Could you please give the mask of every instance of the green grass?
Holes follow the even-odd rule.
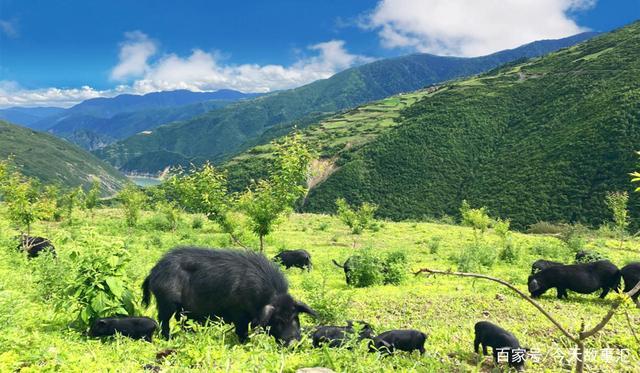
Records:
[[[294,214],[267,238],[267,255],[272,256],[281,248],[305,248],[311,253],[314,267],[310,274],[297,269],[285,270],[293,294],[304,302],[310,300],[302,281],[308,277],[319,283],[325,280],[327,289],[335,295],[351,294],[351,302],[346,311],[337,316],[341,319],[361,319],[370,322],[378,332],[394,328],[414,328],[427,332],[426,355],[401,353],[387,358],[368,353],[364,345],[354,349],[312,349],[308,337],[295,349],[280,349],[272,338],[256,333],[247,344],[239,345],[229,324],[201,327],[195,332],[184,331],[174,324],[175,337],[169,342],[158,337],[151,343],[118,338],[103,341],[90,339],[68,326],[76,316],[63,310],[55,311],[53,305],[41,297],[48,293],[36,283],[38,261],[29,261],[14,249],[13,232],[4,218],[4,209],[0,208],[0,371],[141,371],[146,364],[158,365],[167,371],[277,371],[292,372],[301,367],[324,366],[338,371],[361,372],[420,371],[490,371],[490,358],[479,358],[472,352],[474,323],[480,320],[490,320],[512,331],[524,345],[548,353],[573,347],[543,316],[509,290],[491,282],[443,276],[411,276],[401,285],[353,289],[346,286],[342,270],[332,264],[330,259],[343,260],[365,246],[381,252],[400,250],[407,254],[411,268],[456,269],[455,256],[474,239],[470,228],[442,224],[418,222],[383,222],[379,231],[361,235],[356,250],[352,248],[353,238],[339,221],[329,215]],[[153,230],[154,212],[145,212],[137,229],[126,229],[121,211],[114,209],[99,209],[94,218],[78,213],[73,226],[63,223],[38,223],[34,233],[51,238],[57,249],[60,266],[70,262],[70,250],[95,247],[106,251],[124,245],[131,255],[126,273],[139,301],[141,284],[150,269],[165,252],[178,245],[229,247],[229,238],[210,222],[196,230],[191,228],[192,216],[184,215],[176,233]],[[491,268],[482,271],[512,282],[525,292],[531,262],[541,257],[568,262],[572,261],[573,252],[555,237],[515,234],[513,238],[521,254],[516,264],[498,262]],[[553,290],[539,300],[568,330],[578,331],[582,319],[588,327],[596,324],[612,304],[614,294],[601,301],[596,295],[570,294],[569,300],[557,300]],[[616,314],[609,325],[586,345],[590,348],[628,348],[632,354],[630,363],[587,362],[590,371],[633,371],[638,365],[638,345],[630,334],[623,314]],[[589,233],[586,247],[599,250],[619,266],[637,258],[640,240],[627,241],[623,250],[614,249],[618,243],[603,234]],[[528,371],[558,371],[569,367],[547,355],[540,364],[528,364]],[[484,239],[491,248],[500,247],[500,239],[489,230]],[[155,362],[155,353],[169,348],[177,351],[162,362]],[[302,315],[303,328],[308,331],[315,324],[311,318]],[[640,323],[640,313],[635,309],[630,312],[634,325]],[[433,254],[430,245],[434,237],[440,237],[440,244]],[[255,247],[258,241],[249,235],[243,239]],[[156,318],[152,306],[141,313]]]

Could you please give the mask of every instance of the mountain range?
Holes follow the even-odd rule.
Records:
[[[302,128],[314,123],[327,115],[402,92],[408,92],[445,81],[483,72],[508,62],[538,56],[579,42],[593,37],[595,33],[584,33],[564,39],[537,41],[512,50],[501,51],[487,56],[471,58],[445,57],[426,54],[417,54],[378,61],[342,71],[328,79],[320,80],[298,88],[277,92],[253,99],[240,102],[184,120],[171,123],[135,135],[95,151],[96,155],[124,171],[133,172],[157,173],[169,166],[182,165],[210,160],[214,162],[222,162],[254,145],[266,142],[290,130],[295,126]]]
[[[11,156],[13,161],[20,169],[23,174],[37,179],[45,184],[56,184],[66,188],[81,185],[89,188],[94,179],[100,180],[103,194],[113,194],[127,182],[126,178],[118,171],[86,151],[64,140],[49,134],[36,131],[0,120],[0,159],[6,159]]]
[[[329,212],[335,210],[335,200],[342,196],[353,203],[370,202],[379,204],[379,216],[397,220],[457,214],[462,201],[466,199],[474,206],[487,206],[492,216],[510,218],[514,227],[521,228],[539,221],[570,222],[598,225],[612,218],[605,201],[606,192],[629,191],[631,216],[635,219],[640,213],[640,202],[633,192],[629,174],[638,168],[637,150],[640,143],[640,21],[626,27],[543,57],[503,66],[483,75],[444,84],[431,92],[416,92],[415,102],[402,107],[394,114],[396,122],[367,143],[350,152],[341,147],[324,155],[330,172],[312,189],[303,206],[304,211]],[[246,180],[259,161],[251,158],[268,157],[268,151],[258,148],[235,159],[236,182]],[[325,140],[308,140],[319,145],[336,143],[340,135],[330,130],[323,133]],[[365,113],[370,105],[357,110]]]

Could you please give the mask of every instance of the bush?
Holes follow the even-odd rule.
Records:
[[[399,251],[393,251],[387,255],[383,264],[383,283],[388,284],[397,285],[401,283],[406,279],[407,275],[407,260],[406,256],[403,252]]]
[[[118,316],[133,316],[135,311],[133,294],[124,277],[124,268],[129,258],[124,248],[114,249],[85,249],[81,252],[72,251],[69,256],[75,264],[76,269],[74,278],[65,292],[70,295],[70,303],[68,308],[78,313],[76,322],[80,328],[86,329],[96,318]]]
[[[318,315],[316,321],[320,324],[327,324],[336,323],[344,320],[348,310],[352,295],[351,292],[344,291],[332,290],[327,284],[325,272],[321,272],[320,276],[318,270],[304,277],[301,284],[306,294],[304,299],[307,303]]]
[[[608,259],[608,258],[598,252],[590,250],[582,250],[579,257],[576,257],[575,263],[588,263],[601,260],[605,260]]]
[[[192,229],[200,229],[203,227],[204,223],[204,219],[200,216],[199,215],[193,217],[191,225]]]
[[[486,268],[491,268],[495,262],[496,258],[496,254],[491,247],[484,245],[467,245],[455,259],[459,271],[466,272],[471,272],[480,271]]]
[[[505,241],[503,249],[499,252],[499,258],[501,261],[513,264],[518,262],[520,256],[520,252],[516,246],[512,239],[508,238]]]
[[[432,254],[437,254],[438,251],[441,244],[442,238],[441,236],[434,236],[429,240],[428,244],[429,252]]]
[[[555,242],[548,241],[535,244],[532,248],[531,251],[542,258],[551,260],[554,259],[560,259],[564,257],[566,253],[566,250],[560,242],[554,240]]]
[[[527,232],[533,234],[547,234],[558,235],[563,233],[567,229],[566,225],[559,224],[555,224],[548,222],[542,221],[533,224],[529,226]]]
[[[327,222],[321,222],[318,226],[317,230],[318,229],[320,231],[326,231],[329,227],[329,223]]]
[[[379,257],[377,256],[368,249],[363,249],[361,253],[352,257],[350,262],[351,270],[350,275],[351,281],[351,285],[355,287],[365,287],[382,284],[384,281],[383,264]]]

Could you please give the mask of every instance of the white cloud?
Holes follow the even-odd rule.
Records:
[[[12,38],[17,38],[19,35],[18,29],[16,23],[18,23],[14,20],[6,20],[0,19],[0,32],[6,35],[7,37]]]
[[[301,59],[290,66],[245,64],[241,65],[226,65],[219,62],[215,55],[196,49],[188,57],[182,57],[172,54],[164,56],[149,66],[146,72],[132,83],[134,90],[141,93],[156,91],[179,89],[187,89],[197,91],[215,90],[225,88],[234,89],[246,92],[266,92],[300,86],[319,79],[327,78],[339,71],[360,63],[369,62],[371,58],[350,54],[344,47],[344,42],[339,40],[334,40],[313,45],[307,48],[318,55]]]
[[[128,87],[120,86],[110,90],[96,90],[88,86],[83,86],[79,88],[62,89],[58,88],[25,89],[15,82],[11,81],[0,81],[0,108],[4,107],[21,106],[46,106],[69,107],[88,99],[99,97],[110,97],[128,91]]]
[[[157,56],[157,43],[141,32],[135,31],[125,34],[126,40],[120,44],[119,61],[110,74],[111,78],[122,83],[115,88],[106,90],[97,90],[88,86],[79,88],[61,89],[57,88],[25,89],[14,82],[0,80],[0,107],[19,106],[53,106],[68,107],[90,98],[114,96],[123,93],[143,94],[151,92],[184,89],[195,91],[211,91],[219,89],[233,89],[245,92],[266,92],[297,87],[319,79],[327,78],[338,72],[354,65],[371,61],[371,58],[348,53],[342,40],[333,40],[309,46],[308,50],[311,56],[304,57],[289,66],[247,64],[237,65],[221,63],[219,55],[196,49],[189,55],[184,57],[173,54]]]
[[[377,30],[383,46],[387,48],[404,48],[441,55],[476,56],[489,54],[497,51],[516,47],[535,40],[561,38],[585,31],[570,18],[571,13],[585,10],[594,6],[596,0],[381,0],[373,11],[367,15],[361,25],[365,28]]]
[[[126,40],[120,44],[119,63],[111,72],[111,79],[116,80],[122,80],[132,76],[138,76],[148,71],[149,67],[147,63],[148,59],[155,54],[157,50],[157,46],[155,42],[149,39],[147,35],[139,31],[134,31],[125,33]]]

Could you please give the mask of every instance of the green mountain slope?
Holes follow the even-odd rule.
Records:
[[[511,218],[519,228],[540,220],[581,222],[597,224],[611,216],[604,203],[605,192],[616,190],[631,190],[628,173],[637,168],[636,152],[640,146],[640,21],[625,28],[539,59],[507,66],[482,76],[454,83],[404,110],[400,124],[356,152],[351,159],[311,192],[305,206],[307,211],[328,211],[333,209],[335,198],[344,197],[353,202],[370,201],[380,205],[379,213],[384,217],[400,219],[456,213],[463,198],[471,201],[472,205],[487,205],[494,215]],[[632,194],[632,212],[637,215],[640,205]]]
[[[113,193],[126,182],[126,178],[112,167],[98,159],[91,154],[63,140],[49,134],[37,132],[30,129],[11,124],[0,120],[0,159],[5,159],[11,155],[14,157],[14,161],[21,169],[25,175],[36,178],[47,184],[59,184],[63,186],[70,187],[81,185],[90,186],[95,177],[102,182],[102,188],[105,193]]]
[[[276,93],[216,110],[190,120],[159,127],[149,134],[139,134],[95,152],[97,155],[120,168],[130,171],[156,172],[168,166],[206,159],[218,162],[237,154],[260,141],[268,141],[270,132],[274,136],[291,128],[295,125],[302,126],[313,123],[316,116],[342,110],[402,92],[411,91],[439,82],[463,76],[473,75],[518,58],[529,57],[574,44],[593,35],[583,34],[566,39],[535,42],[516,49],[496,53],[488,56],[473,58],[442,57],[425,54],[420,54],[379,61],[343,71],[326,80],[320,80],[302,87]]]

